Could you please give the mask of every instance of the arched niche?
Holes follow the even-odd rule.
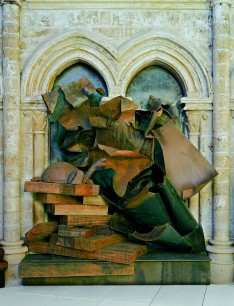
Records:
[[[150,96],[153,96],[162,100],[162,103],[167,110],[171,109],[177,117],[177,124],[186,135],[188,134],[187,127],[187,119],[183,107],[185,106],[181,102],[182,97],[186,96],[186,92],[185,87],[181,79],[176,74],[162,66],[158,64],[154,64],[144,68],[135,75],[130,81],[126,91],[126,95],[132,98],[138,104],[140,108],[144,109],[148,109],[148,101]]]
[[[168,101],[169,104],[174,104],[179,101],[181,97],[186,95],[184,84],[175,76],[169,71],[163,67],[159,65],[150,65],[139,72],[132,78],[129,84],[126,92],[126,96],[130,96],[143,108],[147,108],[147,102],[150,95],[152,95],[160,99]]]
[[[163,67],[167,68],[175,74],[183,83],[187,96],[197,98],[210,96],[212,91],[211,84],[211,74],[205,56],[191,42],[179,37],[178,33],[169,33],[163,29],[158,29],[150,32],[141,33],[127,40],[119,47],[115,46],[114,42],[98,32],[81,30],[67,32],[57,35],[42,43],[32,55],[25,62],[22,73],[21,84],[21,96],[22,100],[41,100],[40,94],[52,90],[56,77],[61,74],[64,70],[80,61],[95,68],[101,74],[107,85],[109,95],[125,94],[133,76],[143,69],[151,65],[158,64]]]
[[[142,70],[152,65],[158,65],[172,72],[173,74],[183,85],[186,96],[196,98],[210,97],[212,92],[211,73],[205,55],[190,42],[179,37],[178,33],[170,33],[161,28],[150,32],[141,33],[130,39],[117,50],[121,60],[119,64],[118,75],[118,83],[122,94],[126,93],[128,87],[133,77]]]
[[[116,65],[115,61],[116,51],[114,47],[110,47],[106,38],[102,34],[85,31],[80,32],[76,30],[58,35],[42,43],[26,62],[23,68],[21,82],[21,96],[22,100],[41,100],[41,94],[52,90],[56,78],[68,68],[80,62],[92,67],[100,73],[106,84],[109,92],[115,83]]]
[[[108,97],[108,90],[107,85],[105,81],[99,71],[98,71],[93,67],[83,62],[79,62],[67,68],[58,75],[55,80],[52,89],[55,90],[61,85],[65,85],[76,80],[81,78],[84,76],[90,79],[96,88],[102,88]],[[55,140],[58,137],[59,133],[63,133],[65,132],[62,128],[58,123],[50,124],[50,162],[53,163],[64,160],[63,157],[59,149],[58,144]]]
[[[88,78],[89,78],[96,88],[102,88],[105,92],[106,96],[108,96],[108,90],[107,85],[105,81],[101,75],[99,71],[98,71],[93,67],[81,61],[77,63],[72,65],[67,68],[57,76],[53,85],[53,90],[57,89],[59,85],[64,85],[81,78],[84,76]]]

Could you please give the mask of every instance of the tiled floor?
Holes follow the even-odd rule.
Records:
[[[211,285],[207,286],[203,285],[195,286],[178,285],[170,286],[145,285],[143,286],[34,286],[30,287],[28,286],[10,287],[0,289],[0,306],[11,306],[15,305],[20,306],[87,306],[93,306],[97,305],[102,306],[184,306],[234,306],[234,285]]]

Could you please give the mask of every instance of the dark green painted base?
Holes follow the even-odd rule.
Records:
[[[63,277],[63,274],[59,277],[54,277],[32,278],[28,277],[23,279],[23,284],[26,285],[109,285],[113,284],[124,285],[147,285],[160,284],[164,285],[187,284],[195,285],[210,284],[210,259],[205,255],[178,253],[167,252],[156,250],[151,250],[146,254],[138,258],[135,262],[135,273],[131,276],[89,276]],[[62,264],[66,265],[66,262],[71,261],[75,263],[78,259],[52,255],[32,254],[26,256],[20,265],[31,265],[32,270],[36,261],[40,260],[41,265],[52,256],[60,265]]]

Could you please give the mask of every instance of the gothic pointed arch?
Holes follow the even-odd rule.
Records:
[[[105,81],[109,89],[115,81],[116,67],[115,60],[116,52],[115,48],[108,45],[106,38],[100,34],[86,31],[74,31],[58,35],[44,42],[32,55],[27,61],[22,71],[21,94],[22,98],[38,99],[42,93],[52,90],[55,79],[59,74],[67,68],[79,62],[82,62],[89,65],[98,71]]]
[[[211,74],[205,58],[202,54],[201,50],[196,50],[195,46],[181,38],[178,38],[178,34],[173,33],[169,33],[162,29],[158,29],[148,33],[140,34],[132,38],[119,48],[118,53],[121,60],[119,66],[119,72],[118,79],[122,94],[126,92],[129,84],[134,77],[138,72],[151,65],[159,65],[172,73],[183,85],[187,96],[194,97],[209,97],[212,91],[211,86]]]

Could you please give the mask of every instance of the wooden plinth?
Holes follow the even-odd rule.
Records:
[[[31,272],[21,274],[24,285],[91,285],[100,284],[146,285],[161,284],[166,285],[181,284],[202,285],[210,283],[210,259],[205,255],[201,255],[178,253],[174,253],[156,250],[150,250],[147,254],[143,255],[135,260],[134,267],[134,274],[130,275],[110,275],[74,276],[74,267],[72,275],[68,275],[67,271],[69,271],[68,267],[72,265],[74,266],[80,259],[69,258],[61,256],[35,254],[27,255],[24,260],[20,263],[19,272],[25,270],[29,267]],[[52,257],[54,261],[54,268],[57,273],[55,277],[51,276],[50,271],[46,268],[48,259],[51,259]],[[40,261],[40,266],[45,272],[42,277],[32,277],[32,271],[38,269],[38,264],[34,264]],[[106,262],[104,265],[109,265],[110,267],[114,264]],[[95,265],[98,261],[88,261]],[[61,265],[63,267],[62,272],[60,269]],[[103,272],[106,269],[103,265]],[[126,269],[131,269],[128,265]],[[120,263],[120,267],[124,268]]]

